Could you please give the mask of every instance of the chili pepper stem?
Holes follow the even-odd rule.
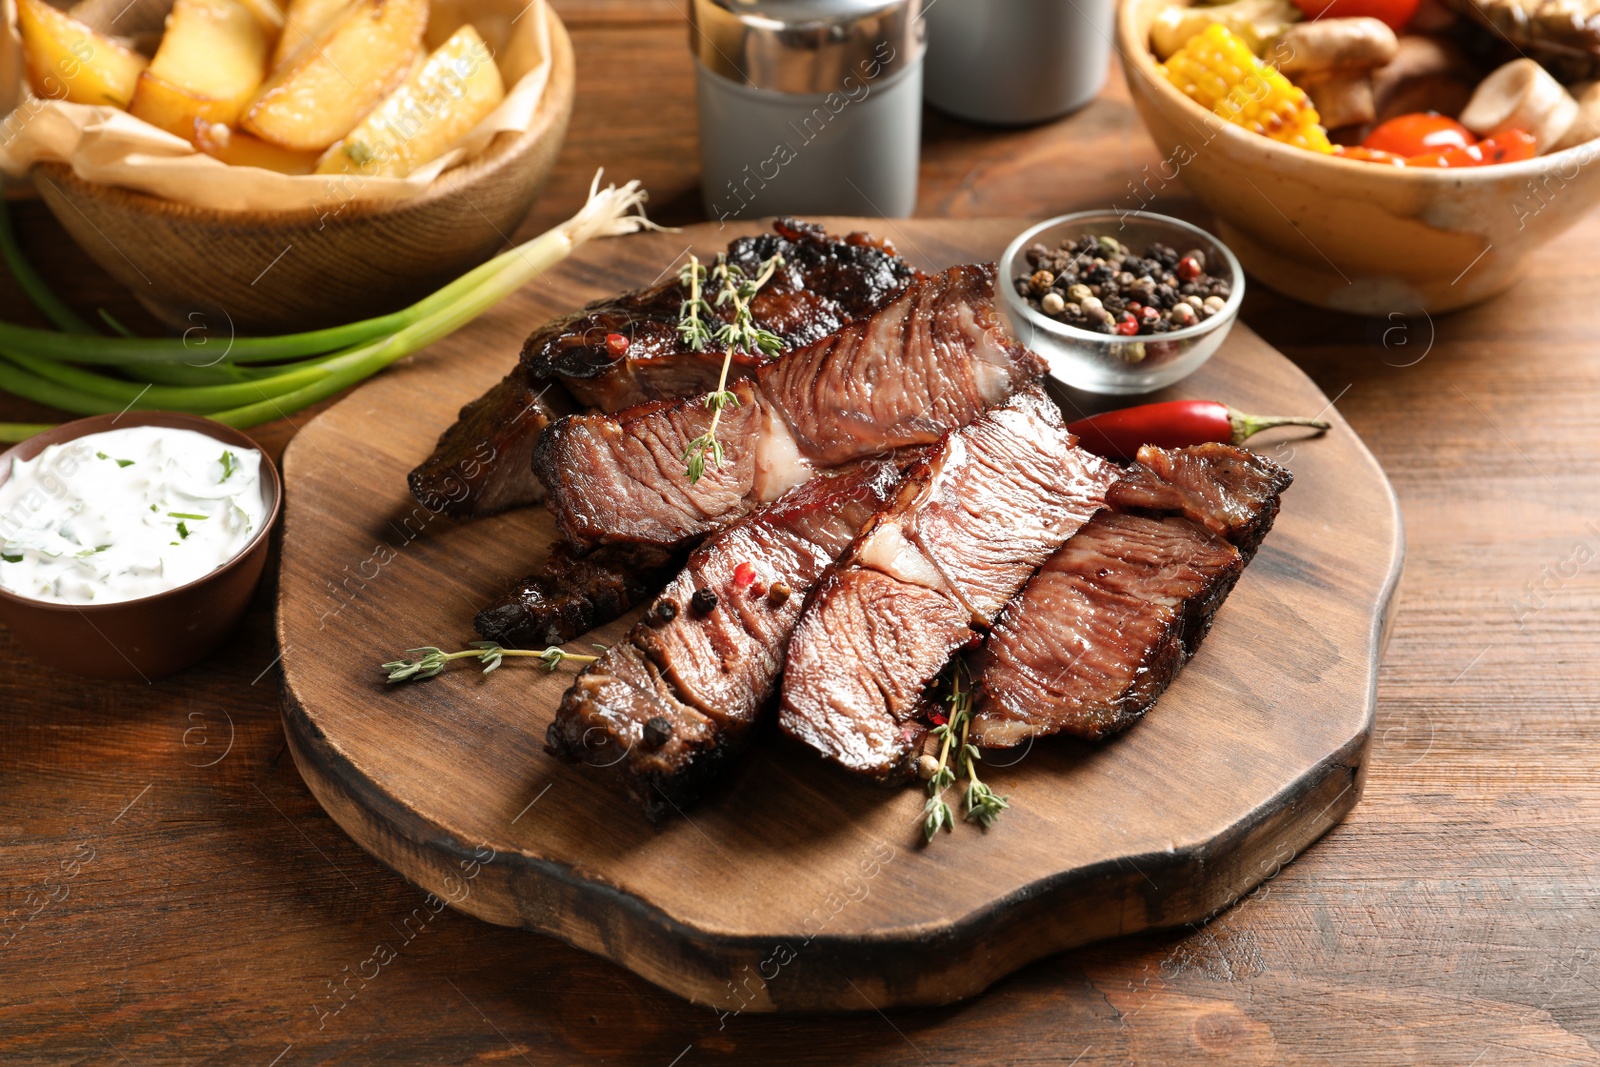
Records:
[[[1326,420],[1301,417],[1256,416],[1241,412],[1229,407],[1227,413],[1232,429],[1232,444],[1241,445],[1252,436],[1267,429],[1283,426],[1306,426],[1325,433],[1330,427],[1330,423]]]

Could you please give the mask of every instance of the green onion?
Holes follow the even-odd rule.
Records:
[[[0,197],[0,255],[29,300],[53,323],[61,330],[71,334],[95,334],[95,329],[59,300],[22,255],[14,234],[4,200]]]
[[[8,423],[0,422],[0,442],[12,443],[26,440],[31,437],[53,428],[53,424]]]
[[[625,234],[652,226],[639,210],[646,198],[637,181],[600,190],[598,173],[585,206],[565,223],[478,266],[412,306],[384,316],[328,329],[274,337],[230,339],[217,356],[206,350],[220,343],[216,338],[138,338],[98,335],[54,296],[23,259],[0,203],[0,251],[29,298],[67,333],[0,323],[0,389],[77,415],[129,410],[175,410],[205,415],[240,428],[288,416],[361,381],[398,360],[455,331],[595,237]],[[0,440],[20,440],[45,427],[27,424],[0,424]],[[112,328],[123,332],[116,320],[103,316]]]

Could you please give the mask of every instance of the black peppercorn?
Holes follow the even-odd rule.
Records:
[[[679,608],[675,601],[669,598],[663,598],[655,604],[649,616],[650,621],[657,626],[664,625],[674,620],[679,612]]]
[[[673,725],[668,719],[659,716],[648,719],[643,728],[643,741],[649,748],[658,748],[665,744],[672,738],[674,730]]]
[[[708,587],[701,587],[695,591],[691,600],[691,606],[697,613],[708,614],[718,606],[718,596]]]

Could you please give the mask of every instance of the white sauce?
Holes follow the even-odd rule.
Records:
[[[106,431],[48,447],[31,461],[14,461],[9,479],[0,488],[0,587],[22,596],[55,603],[96,604],[123,602],[173,589],[203,577],[240,553],[266,518],[260,477],[261,453],[216,440],[197,431],[147,426]]]

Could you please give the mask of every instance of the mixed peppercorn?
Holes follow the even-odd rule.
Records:
[[[1015,278],[1016,291],[1032,308],[1053,319],[1076,328],[1104,334],[1127,336],[1161,334],[1190,327],[1221,312],[1231,291],[1229,281],[1207,274],[1205,252],[1195,249],[1181,254],[1171,247],[1156,241],[1142,258],[1112,237],[1086,234],[1052,249],[1038,242],[1023,253],[1033,272]]]

